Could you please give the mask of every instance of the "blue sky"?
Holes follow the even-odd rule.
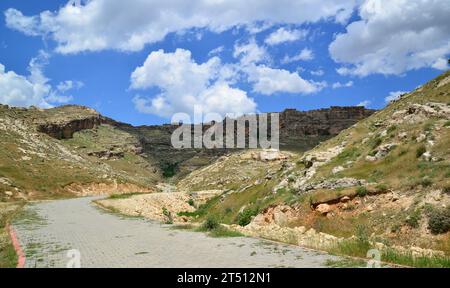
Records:
[[[392,1],[389,14],[375,0],[359,1],[325,1],[328,3],[305,4],[301,1],[259,1],[267,4],[236,13],[235,0],[216,8],[199,0],[196,9],[190,12],[188,7],[170,6],[167,1],[149,0],[144,15],[139,14],[143,8],[131,1],[117,1],[93,0],[78,7],[66,8],[67,1],[1,0],[0,5],[0,63],[4,68],[0,84],[0,103],[23,106],[34,104],[47,107],[65,104],[78,104],[92,107],[108,117],[135,125],[167,123],[174,112],[191,112],[190,104],[207,102],[204,109],[211,112],[272,112],[292,108],[306,110],[329,107],[365,104],[369,107],[378,109],[386,106],[386,96],[399,91],[410,91],[448,69],[446,60],[450,51],[449,23],[445,20],[450,10],[448,1],[433,1],[413,7],[416,1]],[[169,20],[150,16],[159,11],[170,11]],[[425,8],[433,15],[433,20],[419,18]],[[416,19],[410,26],[404,24],[407,18]],[[288,7],[270,9],[271,3]],[[412,3],[411,9],[400,9],[406,3]],[[304,8],[305,12],[294,13],[289,10]],[[156,97],[162,102],[152,102]]]

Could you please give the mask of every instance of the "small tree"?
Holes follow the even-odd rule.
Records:
[[[202,228],[208,231],[211,231],[217,229],[220,225],[216,218],[209,216],[205,221],[202,226]]]

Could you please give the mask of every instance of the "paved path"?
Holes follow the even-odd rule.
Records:
[[[307,249],[244,237],[230,238],[212,238],[202,233],[173,229],[169,226],[142,219],[121,217],[101,210],[92,203],[93,198],[80,198],[32,204],[26,207],[23,215],[12,223],[26,257],[25,267],[65,267],[70,259],[67,255],[68,251],[74,249],[79,250],[81,267],[272,267],[322,267],[327,259],[337,259],[332,256]],[[72,257],[77,255],[72,250]]]

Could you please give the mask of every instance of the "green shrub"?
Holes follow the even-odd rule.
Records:
[[[276,191],[277,194],[284,194],[286,192],[286,188],[278,188]]]
[[[396,233],[400,231],[401,227],[401,225],[399,224],[395,224],[390,228],[392,229],[390,229],[392,233]]]
[[[202,226],[203,229],[209,231],[211,231],[217,229],[220,225],[216,218],[209,216],[204,222]]]
[[[165,223],[168,224],[173,224],[173,218],[171,212],[166,209],[166,207],[163,207],[162,210],[163,215],[167,218],[166,219]]]
[[[443,189],[443,193],[450,194],[450,184],[448,184],[444,186]]]
[[[387,185],[383,184],[377,184],[379,185],[375,185],[377,186],[375,187],[378,193],[384,193],[388,191],[388,189]]]
[[[405,221],[405,223],[409,226],[413,228],[418,228],[419,226],[419,222],[421,218],[421,211],[419,210],[415,210],[409,215]]]
[[[428,226],[430,230],[433,234],[442,234],[447,232],[450,231],[450,207],[445,208],[447,209],[433,209],[429,215]]]
[[[424,132],[428,132],[432,130],[433,126],[434,126],[433,123],[426,123],[424,126],[423,130]]]
[[[423,186],[421,187],[428,187],[432,185],[433,183],[431,179],[427,177],[425,177],[421,179],[419,183],[421,183],[419,184]]]
[[[177,164],[167,163],[166,164],[162,166],[162,173],[164,178],[170,178],[174,176],[176,174]]]
[[[233,237],[242,237],[244,236],[242,233],[228,229],[222,226],[219,226],[219,227],[212,230],[208,235],[212,237],[218,238]]]
[[[390,126],[387,130],[387,132],[388,134],[396,130],[397,128],[397,126],[395,125]]]
[[[255,216],[259,213],[259,209],[257,208],[247,208],[242,211],[242,212],[238,214],[237,221],[237,222],[240,226],[244,226],[248,225],[251,221],[253,216]]]
[[[195,204],[193,199],[192,198],[187,201],[187,202],[190,206],[195,207]]]
[[[377,148],[382,142],[382,139],[379,137],[376,138],[371,141],[371,148],[373,149]]]
[[[444,127],[450,127],[450,120],[448,121],[444,124]]]
[[[363,225],[357,225],[356,228],[356,237],[358,242],[361,243],[369,243],[369,234],[367,230],[367,227]]]
[[[416,157],[419,158],[426,152],[426,147],[423,145],[422,145],[418,147],[416,151]]]
[[[359,148],[353,147],[351,148],[346,149],[339,154],[336,158],[335,160],[338,162],[342,162],[346,161],[353,160],[360,156],[361,154],[358,149]]]
[[[356,189],[356,194],[360,197],[365,197],[368,193],[368,191],[366,187],[364,186],[358,186]]]

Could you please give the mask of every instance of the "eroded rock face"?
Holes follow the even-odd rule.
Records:
[[[407,123],[412,124],[422,123],[432,117],[446,119],[450,119],[450,106],[444,103],[436,103],[430,102],[425,104],[420,104],[416,103],[412,104],[406,109],[395,112],[392,116],[391,122],[395,124],[403,123]]]
[[[97,157],[101,159],[107,160],[114,159],[119,159],[124,157],[124,152],[122,151],[114,152],[116,151],[94,151],[96,152],[91,152],[87,154],[90,156],[92,156]]]
[[[341,131],[351,126],[357,122],[373,114],[375,110],[366,109],[363,107],[339,107],[333,106],[332,108],[326,109],[313,110],[304,112],[293,109],[288,109],[281,113],[280,114],[280,123],[281,129],[280,134],[281,138],[296,136],[302,136],[313,135],[317,136],[332,135],[336,135]]]
[[[112,126],[120,133],[127,133],[136,139],[135,151],[132,152],[145,158],[159,166],[160,170],[170,175],[174,174],[178,177],[182,177],[193,171],[210,164],[219,157],[234,151],[223,149],[174,149],[171,144],[171,135],[180,126],[171,124],[148,126],[134,126],[118,122],[103,116],[93,109],[75,105],[68,105],[50,109],[20,108],[14,108],[6,106],[0,106],[1,110],[6,112],[15,121],[24,119],[31,124],[33,130],[46,134],[56,139],[71,139],[76,132],[93,129],[106,124]],[[291,109],[280,113],[280,145],[282,149],[288,147],[300,151],[305,151],[317,145],[321,141],[329,138],[373,113],[373,110],[367,110],[361,107],[330,107],[332,108],[302,112]],[[101,159],[118,159],[123,156],[115,152],[130,150],[118,149],[111,153],[102,148],[102,150],[88,152]],[[272,161],[285,160],[286,155],[278,152],[265,152],[258,156],[262,161]],[[211,128],[211,123],[203,126],[201,130],[205,131]],[[0,121],[0,130],[3,125]],[[248,135],[248,131],[244,132]]]
[[[288,159],[291,155],[289,153],[278,151],[280,150],[272,149],[263,149],[260,151],[254,151],[250,150],[249,152],[244,152],[240,154],[240,159],[243,160],[250,160],[265,161],[269,162],[270,161],[279,161]]]
[[[398,146],[398,144],[396,143],[388,143],[390,144],[385,144],[381,146],[377,149],[377,152],[375,156],[377,159],[381,159],[387,156],[391,150]]]
[[[82,119],[76,119],[67,121],[63,121],[54,123],[44,123],[37,126],[37,130],[50,136],[57,139],[68,139],[72,138],[74,133],[80,131],[88,129],[92,129],[97,126],[103,123],[106,123],[106,121],[103,117],[99,116],[95,116]]]
[[[147,193],[154,192],[154,190],[150,188],[146,187],[142,187],[134,184],[128,183],[119,183],[115,182],[113,183],[98,183],[82,184],[74,183],[64,187],[65,191],[69,192],[81,197],[87,196],[102,195],[122,194],[131,193]]]
[[[344,240],[344,238],[340,238],[311,229],[307,230],[304,226],[300,226],[292,228],[286,227],[282,227],[274,223],[262,226],[256,225],[247,225],[245,228],[237,225],[232,225],[229,227],[233,230],[238,231],[248,236],[259,237],[306,247],[309,247],[319,249],[326,249],[334,247],[340,242]]]
[[[222,191],[210,191],[199,191],[192,194],[182,192],[156,193],[137,195],[128,198],[118,199],[108,199],[100,200],[99,203],[105,207],[113,208],[124,214],[134,216],[141,216],[158,221],[165,222],[184,223],[188,221],[188,217],[177,215],[181,212],[191,212],[195,211],[195,207],[189,203],[190,198],[194,203],[199,204],[204,203]]]
[[[268,225],[275,224],[282,227],[287,225],[290,221],[294,220],[297,215],[297,213],[294,208],[286,205],[278,205],[280,206],[271,207],[267,208],[263,213],[257,215],[252,221],[250,225],[263,226]]]
[[[316,209],[320,214],[324,215],[328,214],[331,210],[331,206],[327,204],[319,204]]]
[[[338,237],[321,232],[319,232],[312,228],[308,230],[305,226],[289,227],[282,227],[273,223],[269,225],[248,225],[244,227],[236,225],[232,225],[228,226],[233,230],[238,231],[248,236],[264,238],[296,245],[318,249],[327,249],[334,248],[340,243],[344,241],[355,241],[356,237],[354,236],[348,238]],[[414,246],[406,247],[396,245],[392,246],[386,246],[385,244],[375,241],[375,239],[370,239],[369,242],[372,246],[381,251],[386,250],[393,250],[404,255],[411,255],[414,257],[441,257],[445,256],[445,252],[436,250],[426,249]]]
[[[358,179],[346,177],[345,178],[333,179],[328,180],[324,180],[320,182],[314,183],[310,183],[301,187],[299,187],[299,191],[302,192],[311,191],[309,190],[326,189],[335,190],[335,189],[352,187],[359,186],[363,186],[367,184],[367,181],[363,179]]]

